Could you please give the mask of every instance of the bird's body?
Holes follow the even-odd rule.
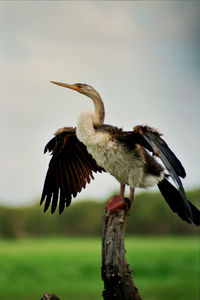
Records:
[[[61,214],[65,207],[70,205],[72,197],[74,197],[89,183],[91,178],[93,179],[93,172],[108,172],[118,180],[120,184],[120,196],[114,196],[106,207],[109,210],[119,209],[124,202],[124,196],[125,184],[130,187],[129,201],[133,201],[134,189],[137,187],[146,188],[157,184],[161,192],[171,209],[175,212],[185,221],[196,225],[200,225],[200,212],[187,198],[184,191],[180,177],[184,178],[186,174],[183,166],[162,138],[160,133],[151,127],[138,125],[131,131],[124,131],[113,126],[104,124],[105,112],[103,102],[99,94],[95,89],[88,85],[79,83],[72,85],[56,82],[52,83],[75,90],[91,98],[94,104],[95,112],[89,111],[81,113],[78,120],[76,128],[66,127],[57,131],[55,137],[46,145],[45,150],[52,152],[52,156],[47,173],[41,199],[41,203],[45,202],[44,210],[46,211],[52,202],[51,213],[55,211],[58,201],[59,203],[59,211]],[[170,176],[178,187],[177,190],[167,179]],[[165,167],[158,163],[154,156],[159,157]],[[113,202],[118,203],[113,205]],[[153,156],[149,153],[152,152]]]
[[[146,188],[155,185],[164,178],[164,170],[153,157],[149,155],[145,149],[138,144],[133,148],[129,147],[125,144],[116,139],[116,135],[119,136],[125,134],[122,130],[109,126],[105,131],[101,126],[95,129],[92,122],[93,116],[92,112],[81,113],[78,122],[76,132],[77,138],[86,146],[88,151],[98,164],[118,180],[121,184],[125,184],[133,188],[139,187]],[[150,173],[145,166],[147,156],[154,164],[159,169],[157,174]]]

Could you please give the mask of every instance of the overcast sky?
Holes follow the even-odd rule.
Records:
[[[129,130],[138,124],[147,124],[157,128],[164,134],[164,138],[182,162],[187,172],[187,178],[183,181],[186,188],[199,187],[200,179],[200,51],[200,2],[196,1],[135,1],[131,2],[121,1],[79,1],[31,1],[0,1],[0,86],[1,94],[0,125],[1,153],[0,182],[0,204],[29,204],[40,197],[50,155],[43,155],[43,148],[57,129],[63,126],[75,126],[79,115],[83,110],[93,109],[92,104],[86,97],[73,91],[50,84],[50,80],[72,83],[78,82],[89,83],[97,89],[104,100],[106,112],[106,122]],[[113,190],[117,190],[119,186],[115,179],[108,175],[97,175],[95,181],[79,194],[78,199],[88,198],[93,199],[106,199]]]

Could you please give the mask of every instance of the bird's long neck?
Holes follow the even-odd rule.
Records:
[[[105,111],[103,102],[99,94],[98,93],[98,92],[95,93],[97,94],[90,97],[94,104],[95,109],[95,113],[93,119],[93,123],[94,127],[98,127],[102,125],[104,121],[105,115]]]
[[[90,96],[94,104],[95,110],[95,112],[89,111],[84,112],[79,116],[76,133],[79,140],[85,144],[86,146],[91,145],[93,145],[101,141],[99,139],[100,137],[96,129],[102,125],[104,121],[105,114],[103,101],[98,93],[97,92],[94,96]]]

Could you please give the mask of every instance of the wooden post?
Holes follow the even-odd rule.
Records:
[[[103,222],[102,250],[102,278],[104,282],[104,289],[103,294],[104,300],[142,300],[137,289],[134,284],[130,269],[127,263],[125,255],[125,248],[124,244],[125,236],[126,223],[129,213],[129,209],[124,208],[124,209],[117,211],[112,212],[106,211]]]
[[[117,211],[111,212],[107,210],[104,216],[103,223],[102,246],[102,267],[101,272],[104,283],[104,287],[103,296],[104,300],[141,300],[141,298],[137,288],[135,287],[132,276],[131,271],[127,263],[125,255],[125,245],[124,247],[126,224],[127,220],[130,210],[130,204],[126,205],[128,206]],[[59,299],[56,295],[47,293],[42,296],[41,300],[46,300],[50,299],[54,300]]]

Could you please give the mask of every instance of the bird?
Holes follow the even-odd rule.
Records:
[[[49,152],[52,156],[50,160],[44,183],[40,204],[44,203],[44,213],[51,205],[51,214],[55,212],[57,205],[60,214],[71,204],[71,200],[77,196],[81,191],[94,177],[94,173],[101,173],[106,172],[113,176],[120,184],[120,193],[111,197],[105,208],[112,213],[131,205],[133,201],[135,188],[146,188],[157,185],[161,193],[172,211],[178,215],[182,220],[200,226],[200,211],[187,198],[181,179],[186,177],[186,172],[180,161],[172,151],[162,137],[162,135],[158,130],[146,125],[138,125],[129,131],[125,131],[121,128],[110,125],[104,124],[105,114],[104,104],[100,95],[92,86],[82,83],[69,84],[55,81],[51,81],[53,84],[76,91],[90,98],[94,105],[94,111],[86,111],[81,113],[78,119],[76,127],[64,127],[57,130],[54,136],[45,146],[44,153]],[[125,198],[124,194],[126,184],[130,189],[129,197]]]

